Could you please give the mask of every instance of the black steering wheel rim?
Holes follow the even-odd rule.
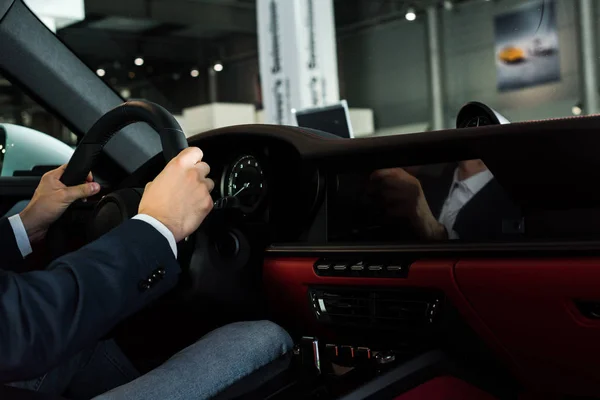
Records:
[[[77,147],[66,168],[60,181],[68,186],[76,185],[84,182],[89,172],[94,167],[101,152],[110,139],[123,128],[133,123],[144,122],[151,126],[160,136],[164,157],[167,162],[176,156],[179,152],[188,147],[187,141],[184,132],[175,118],[166,109],[159,105],[148,101],[140,100],[133,100],[124,103],[106,113],[91,127]]]

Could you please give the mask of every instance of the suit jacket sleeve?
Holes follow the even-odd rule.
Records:
[[[18,271],[23,267],[24,261],[19,248],[11,225],[8,218],[0,218],[0,251],[2,263],[0,266],[0,270]]]
[[[41,375],[54,366],[94,343],[115,326],[118,322],[141,308],[173,287],[177,281],[180,269],[167,240],[155,229],[144,221],[130,220],[82,249],[59,258],[49,266],[48,270],[18,274],[0,271],[0,383],[30,379]]]

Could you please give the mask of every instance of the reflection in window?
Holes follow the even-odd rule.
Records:
[[[466,160],[455,163],[441,164],[402,168],[388,168],[356,174],[339,174],[335,177],[337,185],[331,185],[329,213],[330,242],[375,242],[422,241],[437,241],[450,240],[481,241],[511,239],[522,236],[521,211],[505,191],[482,160]]]

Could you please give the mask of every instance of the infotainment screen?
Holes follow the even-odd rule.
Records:
[[[468,160],[452,163],[332,174],[329,179],[327,210],[328,228],[328,239],[329,243],[410,242],[459,240],[478,241],[510,240],[523,235],[524,231],[520,207],[515,203],[481,160]]]

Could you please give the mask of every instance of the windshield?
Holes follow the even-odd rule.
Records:
[[[598,112],[596,40],[592,28],[596,19],[595,3],[565,0],[448,0],[444,1],[350,0],[161,0],[145,2],[129,0],[75,0],[57,2],[28,0],[27,4],[81,59],[124,98],[142,98],[159,103],[175,114],[189,135],[222,126],[249,123],[276,123],[312,127],[343,136],[357,137],[413,133],[494,123],[489,115],[475,114],[464,120],[456,121],[462,106],[473,101],[481,102],[512,122],[562,117]]]

